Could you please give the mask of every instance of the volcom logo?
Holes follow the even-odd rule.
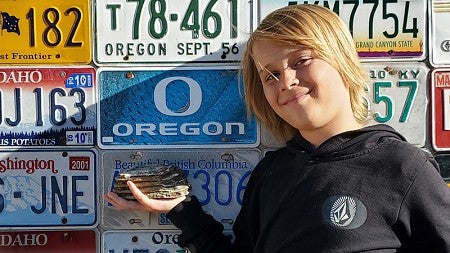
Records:
[[[324,221],[335,227],[346,229],[351,229],[359,227],[364,224],[367,218],[367,210],[363,203],[357,199],[349,196],[337,195],[339,196],[333,196],[327,199],[324,203],[322,209],[322,213]]]
[[[341,197],[335,201],[330,212],[330,217],[331,221],[334,225],[342,227],[343,226],[347,226],[353,219],[355,215],[356,211],[356,204],[354,199],[350,197],[346,196],[342,196],[344,197]]]

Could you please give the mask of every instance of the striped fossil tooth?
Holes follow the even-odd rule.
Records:
[[[146,195],[150,198],[160,199],[175,198],[188,195],[191,187],[187,180],[186,176],[183,171],[179,167],[172,165],[164,166],[166,165],[147,165],[143,166],[140,166],[121,172],[115,179],[113,191],[121,197],[130,200],[135,200],[127,185],[127,181],[131,181]]]

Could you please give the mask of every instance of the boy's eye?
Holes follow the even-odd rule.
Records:
[[[310,57],[306,57],[308,58],[300,58],[294,63],[294,67],[299,67],[309,64],[309,62],[310,62],[312,58]]]
[[[277,81],[279,80],[278,76],[279,78],[279,73],[274,72],[276,73],[274,73],[271,72],[267,73],[267,74],[264,80],[266,82],[268,82],[273,80],[277,80]]]

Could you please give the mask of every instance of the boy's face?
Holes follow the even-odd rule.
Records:
[[[334,67],[325,61],[315,57],[312,51],[303,49],[297,46],[280,45],[276,42],[268,40],[254,41],[253,51],[254,59],[258,69],[265,96],[269,104],[279,116],[304,134],[310,131],[322,130],[333,135],[345,131],[356,128],[355,121],[351,107],[349,93],[343,82],[339,73]]]

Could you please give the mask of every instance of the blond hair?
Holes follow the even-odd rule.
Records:
[[[254,116],[263,124],[279,139],[284,141],[290,139],[297,130],[278,116],[266,100],[256,64],[252,55],[253,43],[258,40],[271,40],[283,45],[296,45],[312,51],[315,57],[324,60],[336,68],[341,76],[345,86],[349,90],[352,110],[356,121],[360,123],[366,123],[368,115],[368,109],[366,95],[367,91],[366,87],[367,75],[358,57],[354,42],[348,29],[338,15],[326,8],[315,5],[305,4],[292,5],[276,10],[264,18],[256,30],[250,35],[242,61],[242,69],[245,99],[247,104],[247,113]]]

